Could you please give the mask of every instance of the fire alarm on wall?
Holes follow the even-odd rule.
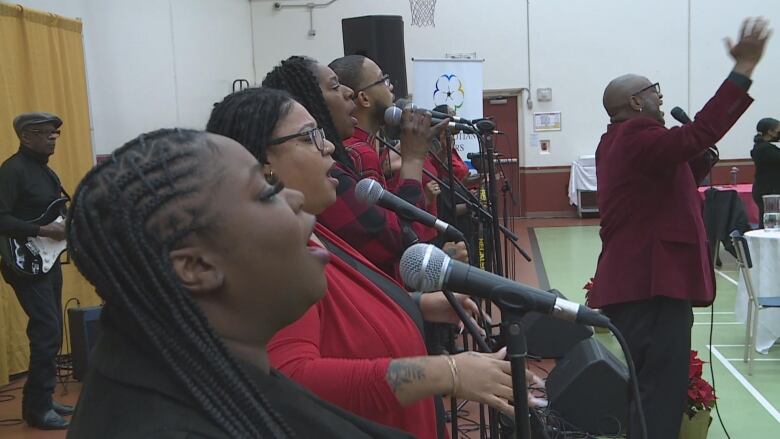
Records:
[[[537,88],[537,100],[541,102],[548,102],[552,100],[552,89],[548,87],[546,88]]]

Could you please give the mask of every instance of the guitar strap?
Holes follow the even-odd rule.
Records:
[[[43,165],[46,171],[59,187],[60,191],[70,203],[71,197],[63,187],[59,178],[47,165]],[[64,205],[61,213],[64,215],[68,209]]]

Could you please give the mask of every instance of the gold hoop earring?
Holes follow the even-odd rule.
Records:
[[[272,171],[274,170],[269,170],[265,175],[265,177],[266,181],[270,184],[275,184],[278,182],[278,178],[274,172]]]

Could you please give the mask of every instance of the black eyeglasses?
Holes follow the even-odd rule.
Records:
[[[355,95],[360,92],[365,90],[369,88],[383,83],[387,87],[389,87],[391,83],[389,74],[385,74],[378,80],[366,86],[356,90],[354,92]]]
[[[50,130],[46,130],[31,128],[29,128],[28,131],[34,134],[36,134],[43,135],[44,137],[48,137],[51,135],[61,136],[61,131],[60,129]]]
[[[308,137],[310,142],[314,144],[317,150],[321,152],[325,152],[325,136],[324,129],[320,128],[313,128],[313,129],[299,133],[284,136],[270,140],[267,144],[268,146],[280,144],[292,139],[300,137]]]
[[[636,96],[642,93],[647,90],[654,89],[655,93],[659,95],[661,94],[661,91],[660,84],[657,82],[655,83],[643,88],[635,93],[632,94],[632,96]]]

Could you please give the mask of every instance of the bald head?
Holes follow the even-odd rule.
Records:
[[[662,96],[659,88],[653,88],[649,78],[634,74],[626,74],[612,80],[605,89],[603,97],[603,104],[612,122],[620,122],[637,116],[651,117],[663,123],[663,112],[659,110],[662,103]]]
[[[604,92],[603,99],[603,105],[609,116],[613,117],[629,106],[631,96],[638,91],[650,84],[650,82],[647,78],[634,74],[626,74],[612,80],[607,86]]]

